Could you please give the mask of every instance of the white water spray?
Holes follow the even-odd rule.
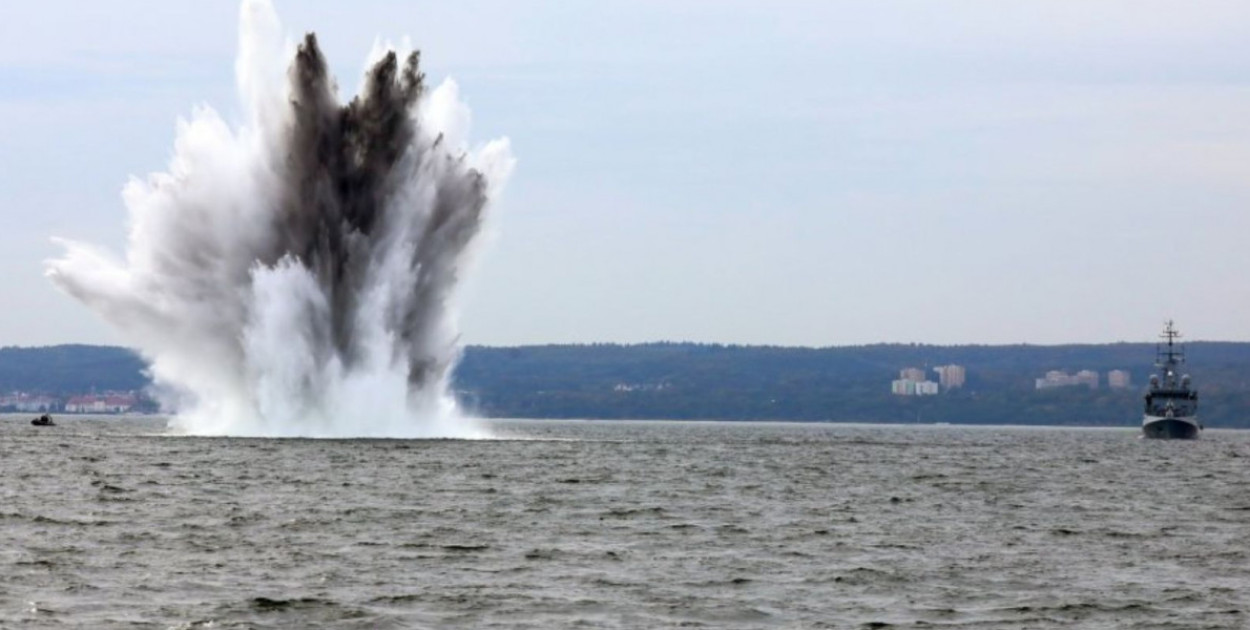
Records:
[[[234,129],[208,107],[179,123],[169,172],[130,181],[122,194],[131,219],[128,250],[121,260],[90,245],[64,240],[65,256],[47,263],[51,281],[116,326],[150,363],[152,377],[175,411],[170,428],[191,434],[332,437],[474,437],[484,429],[457,410],[448,382],[460,352],[453,304],[460,274],[471,255],[490,200],[499,192],[514,164],[506,138],[469,151],[465,138],[469,117],[452,81],[427,92],[415,52],[375,48],[360,94],[345,106],[339,102],[314,35],[308,35],[298,47],[283,44],[282,30],[268,0],[245,0],[241,8],[237,82],[247,121]]]

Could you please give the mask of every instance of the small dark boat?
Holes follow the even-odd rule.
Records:
[[[31,424],[35,426],[56,426],[52,419],[47,413],[37,418],[31,419]]]

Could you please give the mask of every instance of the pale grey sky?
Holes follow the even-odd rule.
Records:
[[[431,79],[455,78],[474,115],[474,139],[510,136],[519,165],[496,210],[493,243],[472,273],[461,316],[466,342],[484,344],[673,340],[796,345],[838,345],[877,342],[976,343],[1060,343],[1152,339],[1164,318],[1173,317],[1192,339],[1250,340],[1250,61],[1250,2],[1106,1],[812,2],[608,0],[589,2],[357,2],[275,1],[290,34],[316,30],[343,86],[352,88],[374,39],[412,37]],[[0,345],[117,342],[102,322],[43,278],[43,260],[59,253],[48,237],[60,235],[123,249],[127,218],[118,193],[128,177],[165,169],[177,119],[203,103],[237,119],[233,79],[237,3],[123,0],[101,3],[48,0],[0,7],[0,272],[6,280],[7,307],[0,310]]]

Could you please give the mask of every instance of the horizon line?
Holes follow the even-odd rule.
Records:
[[[973,342],[951,343],[937,343],[913,341],[881,341],[862,343],[815,345],[760,343],[658,340],[635,342],[599,341],[530,343],[503,345],[474,343],[460,346],[464,348],[509,349],[562,347],[590,347],[595,346],[636,347],[668,345],[708,346],[734,348],[762,348],[819,350],[892,346],[946,348],[977,347],[1036,347],[1040,348],[1053,347],[1135,345],[1148,345],[1160,343],[1156,341],[1126,341],[1037,343],[1033,342],[987,343]],[[47,349],[67,347],[116,348],[138,352],[136,348],[127,345],[72,342],[38,345],[0,345],[0,350],[24,350]],[[1181,342],[1183,344],[1250,344],[1250,340],[1195,339]]]

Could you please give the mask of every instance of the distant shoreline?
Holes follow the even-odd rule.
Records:
[[[821,348],[798,348],[663,342],[647,344],[599,344],[498,347],[468,346],[450,384],[458,401],[469,414],[489,418],[571,419],[576,418],[849,423],[877,417],[871,424],[932,425],[1001,425],[1005,419],[1022,426],[1137,427],[1141,420],[1143,388],[1153,367],[1155,344],[1121,342],[1109,344],[966,346],[891,344]],[[0,393],[57,396],[61,403],[87,392],[144,392],[150,385],[144,361],[134,352],[121,347],[72,345],[37,348],[0,348]],[[1199,416],[1211,428],[1250,428],[1250,342],[1194,342],[1186,344],[1191,372],[1200,395]],[[896,395],[891,388],[903,370],[936,381],[935,367],[957,365],[966,372],[966,382],[914,395]],[[1052,386],[1050,373],[1089,377],[1088,386]],[[1128,379],[1124,387],[1107,387],[1112,371]]]

